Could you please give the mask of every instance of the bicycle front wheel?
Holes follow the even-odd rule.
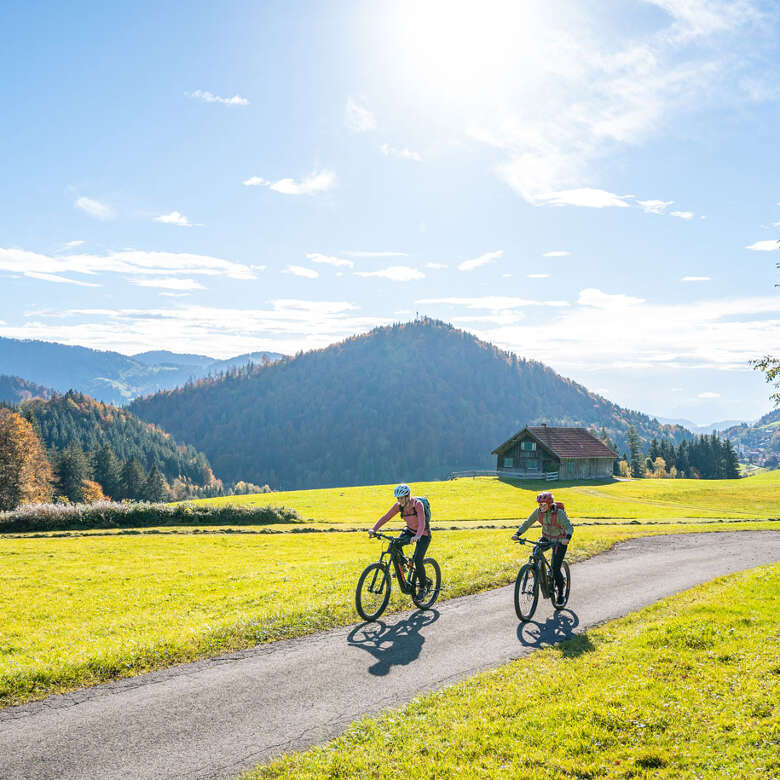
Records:
[[[535,566],[528,564],[524,564],[520,569],[516,579],[514,595],[514,602],[517,616],[522,621],[529,621],[532,617],[538,604],[539,594],[539,585]]]
[[[389,601],[390,595],[390,577],[387,567],[378,563],[372,563],[364,570],[359,579],[356,589],[355,597],[357,613],[366,621],[376,620],[384,611]]]
[[[417,587],[417,576],[415,572],[415,579],[412,590],[412,599],[415,605],[420,609],[428,609],[434,604],[438,597],[441,587],[441,572],[440,567],[436,560],[432,558],[424,558],[423,561],[426,573],[426,587],[420,592]]]
[[[570,586],[571,582],[569,564],[564,560],[561,565],[561,574],[564,580],[563,596],[562,600],[556,603],[554,602],[556,610],[564,608],[567,604],[570,592]]]

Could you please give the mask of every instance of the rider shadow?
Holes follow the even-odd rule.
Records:
[[[570,609],[562,609],[557,611],[543,623],[536,621],[522,622],[517,629],[517,637],[522,644],[528,647],[538,648],[557,644],[561,644],[562,655],[568,658],[577,657],[583,653],[592,651],[594,647],[587,635],[574,633],[574,629],[579,625],[579,619],[576,613]]]
[[[367,669],[371,674],[377,676],[386,676],[394,666],[406,665],[418,659],[425,639],[419,632],[423,627],[431,624],[439,618],[439,612],[435,610],[414,613],[408,618],[390,626],[381,621],[361,624],[353,629],[347,637],[348,644],[363,649],[372,655],[377,661]]]

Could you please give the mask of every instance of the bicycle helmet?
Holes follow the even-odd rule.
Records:
[[[393,492],[396,499],[406,496],[409,496],[411,492],[409,486],[406,484],[400,484],[396,486]]]
[[[554,503],[553,493],[545,491],[538,494],[536,499],[537,503],[546,502],[552,504]]]

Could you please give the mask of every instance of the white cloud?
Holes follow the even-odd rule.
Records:
[[[451,297],[422,299],[415,302],[419,304],[444,304],[454,306],[463,306],[468,309],[475,310],[502,311],[531,306],[541,306],[557,308],[569,307],[569,303],[565,301],[551,301],[502,296],[483,296],[481,297]]]
[[[300,277],[314,279],[319,277],[319,272],[315,270],[296,265],[288,265],[284,272]]]
[[[440,263],[433,262],[425,263],[425,267],[435,270],[439,270],[446,269],[449,265]]]
[[[405,282],[425,278],[425,274],[416,269],[406,266],[392,266],[387,268],[371,272],[355,272],[355,275],[363,277],[374,277],[385,278],[394,281]]]
[[[27,271],[24,275],[30,278],[57,283],[65,283],[87,287],[101,287],[102,285],[95,283],[91,283],[79,281],[51,274],[31,271]]]
[[[376,128],[376,120],[374,114],[364,106],[359,104],[355,99],[349,97],[346,104],[345,113],[345,121],[347,126],[352,132],[361,133],[371,131]]]
[[[107,221],[115,218],[116,214],[113,208],[96,200],[81,196],[76,199],[74,206],[89,215],[100,220]]]
[[[185,93],[191,97],[196,98],[208,103],[217,103],[234,106],[245,106],[249,104],[249,101],[237,94],[232,97],[228,98],[221,97],[210,92],[198,89],[191,93]]]
[[[594,208],[616,207],[625,208],[630,205],[627,201],[635,196],[631,195],[620,196],[600,189],[587,188],[576,189],[542,194],[535,196],[534,201],[540,205],[563,206],[574,206]]]
[[[681,281],[686,282],[710,281],[712,277],[706,276],[686,276],[681,279]]]
[[[607,310],[622,310],[645,302],[644,299],[621,294],[611,294],[605,293],[598,289],[592,288],[588,288],[581,291],[578,298],[578,303],[581,305]]]
[[[702,392],[697,395],[698,398],[705,399],[713,399],[721,397],[720,393],[712,392]]]
[[[255,271],[262,272],[267,270],[267,265],[250,265],[249,268]]]
[[[192,279],[166,278],[151,278],[149,279],[141,278],[131,280],[134,285],[138,286],[149,287],[181,291],[202,290],[207,289],[204,285]]]
[[[464,261],[457,266],[458,270],[465,271],[471,271],[479,267],[492,262],[499,258],[503,255],[503,250],[499,250],[492,252],[486,253],[476,258]]]
[[[663,214],[669,206],[675,202],[673,201],[647,200],[645,201],[637,201],[638,205],[647,213],[656,214]]]
[[[408,253],[395,251],[347,251],[343,253],[355,257],[365,257],[363,258],[379,257],[408,256]]]
[[[334,342],[380,325],[391,324],[392,318],[359,316],[357,305],[346,301],[271,300],[259,308],[247,309],[189,305],[179,305],[172,300],[158,307],[145,309],[70,309],[40,310],[28,313],[24,326],[0,327],[0,335],[11,338],[48,340],[73,345],[81,345],[131,354],[152,349],[169,349],[179,352],[192,351],[192,345],[197,344],[201,352],[219,357],[230,357],[241,353],[266,350],[292,354],[302,349],[322,348]],[[161,293],[169,298],[178,297],[178,293]]]
[[[84,244],[86,242],[83,240],[76,240],[72,241],[66,242],[65,247],[69,249],[74,248],[75,248]]]
[[[315,171],[307,177],[299,181],[287,177],[274,182],[255,176],[242,181],[245,186],[265,186],[274,191],[284,194],[294,195],[311,194],[325,191],[332,188],[337,180],[335,173],[329,170],[324,169],[320,171]]]
[[[569,251],[561,250],[555,250],[553,251],[548,251],[543,254],[544,257],[559,257],[568,256],[571,254]]]
[[[169,214],[162,215],[152,218],[157,222],[184,227],[192,227],[193,225],[186,216],[177,211],[174,211]]]
[[[178,293],[174,292],[160,292],[159,294],[160,296],[176,298],[189,297],[191,293],[183,292]]]
[[[757,251],[774,251],[780,249],[780,240],[764,240],[762,241],[758,241],[753,244],[746,247],[746,249]]]
[[[669,215],[676,217],[686,220],[691,220],[695,216],[693,212],[687,211],[672,211]]]
[[[352,268],[355,266],[353,261],[336,257],[324,255],[319,253],[310,253],[306,255],[306,258],[315,263],[332,265],[338,267],[345,267]]]
[[[401,159],[406,159],[421,162],[422,158],[419,153],[411,151],[407,148],[400,148],[392,147],[387,144],[380,145],[380,151],[386,156],[390,156]]]
[[[543,273],[537,273],[533,274],[528,274],[528,278],[540,279],[545,278],[549,278],[549,274]]]
[[[185,253],[132,250],[113,251],[104,255],[86,254],[71,254],[56,257],[18,249],[0,249],[0,270],[31,276],[36,273],[61,276],[65,274],[81,274],[93,276],[100,273],[113,273],[137,275],[198,275],[223,276],[233,279],[247,280],[256,278],[252,270],[247,266],[215,257]]]

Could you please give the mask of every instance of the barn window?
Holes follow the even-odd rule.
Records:
[[[522,443],[522,449],[526,451],[536,451],[536,442],[528,440],[524,440]]]
[[[568,470],[570,473],[574,471],[574,460],[572,459],[570,459],[568,463]]]
[[[514,458],[505,456],[503,461],[505,469],[506,468],[512,468],[514,464]]]

